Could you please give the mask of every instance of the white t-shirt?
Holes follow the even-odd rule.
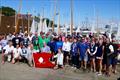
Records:
[[[22,49],[20,48],[16,49],[18,48],[14,48],[13,54],[14,52],[14,58],[16,58],[20,56],[21,53],[22,55]]]
[[[6,45],[3,49],[5,50],[5,54],[11,53],[14,49],[14,47],[12,46]]]
[[[59,65],[63,65],[63,53],[59,53],[53,57],[56,58],[57,58],[57,64]]]
[[[62,50],[64,51],[68,51],[69,53],[71,45],[70,42],[64,42],[63,45]]]

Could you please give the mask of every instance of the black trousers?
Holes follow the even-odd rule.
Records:
[[[70,56],[68,51],[63,51],[64,53],[64,65],[67,61],[67,56],[71,57]]]
[[[77,62],[77,56],[72,56],[72,65],[75,67],[77,67],[78,60]]]

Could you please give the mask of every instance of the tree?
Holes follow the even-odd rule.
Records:
[[[13,8],[7,7],[2,6],[1,8],[0,6],[0,11],[2,11],[2,14],[6,16],[11,16],[15,15],[15,11],[16,12]]]

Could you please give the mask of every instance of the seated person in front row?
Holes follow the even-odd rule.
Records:
[[[28,62],[26,63],[30,66],[32,66],[32,47],[29,45],[27,49],[23,44],[23,47],[21,49],[18,44],[17,47],[14,49],[13,53],[13,57],[12,61],[13,65],[16,61],[17,60],[25,60],[23,61]]]
[[[44,41],[43,45],[44,43],[44,47],[41,49],[41,53],[42,52],[50,53],[51,51],[50,52],[50,47],[48,46],[47,45]]]
[[[32,63],[32,52],[33,54],[31,43],[30,45],[29,43],[28,48],[23,45],[22,49],[22,53],[20,54],[21,58],[21,60],[25,60],[25,61],[29,66],[33,66]]]
[[[28,62],[27,58],[28,60],[28,49],[24,44],[21,50],[22,50],[22,53],[20,54],[21,60],[26,61],[24,62]]]
[[[14,65],[15,62],[20,60],[21,58],[20,54],[22,54],[22,50],[20,46],[18,45],[17,44],[15,49],[14,47],[13,54],[12,62]]]
[[[9,61],[10,63],[11,60],[14,48],[12,44],[12,41],[9,41],[8,44],[9,45],[7,45],[3,48],[2,55],[2,63],[3,65],[5,61],[5,57],[7,57],[7,61]]]

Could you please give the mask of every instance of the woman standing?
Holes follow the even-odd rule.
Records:
[[[90,58],[90,65],[91,71],[95,72],[96,71],[95,62],[95,55],[97,51],[97,47],[98,48],[96,44],[95,45],[95,40],[96,39],[92,38],[89,48],[89,51],[88,51]]]
[[[98,42],[98,47],[96,55],[96,57],[98,68],[98,75],[102,75],[101,70],[102,72],[102,62],[104,51],[103,39],[101,37]]]

